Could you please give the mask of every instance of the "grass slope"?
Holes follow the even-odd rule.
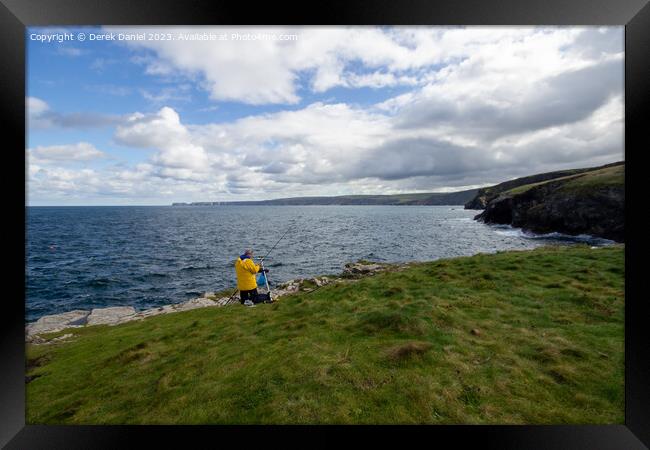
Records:
[[[582,247],[559,247],[467,257],[416,264],[400,272],[387,272],[349,283],[326,286],[310,294],[296,294],[271,305],[201,309],[146,319],[113,327],[99,326],[74,330],[73,342],[28,347],[27,422],[31,424],[125,424],[276,423],[624,423],[624,272],[623,245],[597,249]]]
[[[620,187],[624,186],[624,165],[616,165],[618,166],[609,167],[580,174],[567,176],[530,184],[522,185],[504,192],[504,195],[513,195],[522,193],[534,187],[562,180],[566,182],[559,188],[564,192],[571,193],[569,192],[588,191],[597,188],[601,188],[610,186],[615,187]]]

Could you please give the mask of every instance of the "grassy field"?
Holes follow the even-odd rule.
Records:
[[[624,186],[624,165],[618,165],[588,172],[553,179],[541,182],[524,185],[516,187],[505,192],[506,195],[520,194],[534,187],[561,180],[568,181],[560,188],[564,192],[573,192],[585,190],[588,191],[596,187],[604,187],[609,186],[616,187],[620,187]]]
[[[207,308],[155,317],[114,327],[102,326],[75,329],[73,341],[28,347],[27,424],[200,424],[237,423],[402,423],[491,424],[624,423],[624,246],[594,249],[587,246],[549,247],[531,251],[507,252],[413,264],[402,271],[388,272],[285,297],[271,306]]]
[[[589,190],[595,187],[604,187],[606,186],[623,188],[625,181],[625,166],[621,165],[590,172],[581,177],[577,177],[566,184],[562,187],[563,191],[568,192],[582,190]]]

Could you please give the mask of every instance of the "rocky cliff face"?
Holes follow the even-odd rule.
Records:
[[[479,189],[474,197],[464,204],[464,209],[485,209],[490,202],[498,197],[502,193],[521,186],[547,181],[560,178],[617,166],[624,164],[622,161],[615,163],[593,168],[572,169],[550,172],[523,177],[508,181],[489,187]]]
[[[473,199],[464,204],[464,209],[485,209],[490,200],[494,199],[499,193],[490,193],[489,189],[483,188],[478,190],[477,195]]]
[[[624,165],[619,165],[614,167],[532,185],[504,192],[487,202],[485,210],[474,218],[487,223],[508,224],[538,233],[559,232],[572,235],[587,234],[613,240],[619,242],[624,242],[624,207],[625,201],[624,178]]]

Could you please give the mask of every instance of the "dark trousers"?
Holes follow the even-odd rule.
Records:
[[[255,289],[249,290],[240,290],[240,303],[244,303],[247,299],[251,300],[255,304],[257,300],[257,295],[258,293],[256,287]]]

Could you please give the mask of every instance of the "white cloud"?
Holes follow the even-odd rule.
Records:
[[[467,28],[403,27],[384,29],[373,27],[196,27],[147,28],[148,32],[179,34],[194,33],[232,34],[237,33],[295,34],[299,38],[294,41],[141,41],[129,41],[128,45],[137,50],[146,50],[154,52],[135,56],[134,60],[146,65],[146,73],[166,75],[174,72],[191,76],[201,76],[212,99],[256,104],[276,103],[293,104],[300,100],[299,86],[305,76],[309,88],[316,92],[324,92],[335,86],[359,87],[366,86],[377,88],[395,85],[409,86],[430,81],[453,83],[457,93],[471,93],[477,87],[510,85],[509,93],[526,83],[589,65],[589,60],[622,51],[621,29],[609,29],[603,34],[588,28],[472,27]],[[130,29],[108,27],[111,31],[134,31]],[[475,78],[480,73],[481,83]],[[500,94],[497,88],[492,94]]]
[[[26,97],[26,109],[28,124],[28,128],[33,130],[57,127],[62,128],[92,128],[110,126],[118,123],[122,120],[121,116],[101,114],[92,112],[74,113],[60,113],[51,109],[47,102],[41,99],[34,97]]]
[[[49,106],[46,102],[41,99],[34,97],[26,97],[26,107],[28,115],[34,117],[38,116],[49,110]]]
[[[464,83],[462,88],[455,89],[455,82],[427,85],[417,96],[412,96],[409,104],[402,105],[402,116],[400,127],[449,126],[467,135],[495,137],[513,133],[519,133],[577,121],[585,118],[614,95],[619,95],[623,88],[623,77],[622,62],[614,60],[595,64],[575,70],[570,69],[562,73],[532,80],[529,84],[512,85],[503,83],[478,85],[483,77],[475,76],[471,82]],[[475,90],[467,91],[466,83],[474,84]]]
[[[179,114],[170,107],[164,107],[156,113],[148,115],[136,113],[127,118],[124,124],[117,126],[115,137],[117,142],[128,146],[154,149],[159,150],[152,161],[165,168],[160,174],[166,176],[193,179],[201,178],[205,176],[211,165],[207,154],[201,146],[194,143],[191,135],[185,126],[181,124]]]
[[[613,97],[583,120],[514,135],[507,134],[492,141],[482,140],[480,146],[470,139],[450,138],[427,128],[404,128],[397,126],[403,118],[399,113],[389,116],[355,108],[345,104],[313,104],[301,110],[247,117],[231,123],[194,126],[183,126],[178,115],[169,108],[146,120],[140,116],[138,125],[130,128],[130,138],[122,141],[131,145],[155,147],[161,150],[152,160],[158,177],[170,177],[199,183],[216,176],[222,176],[222,194],[242,194],[250,198],[325,193],[355,186],[358,192],[399,192],[407,188],[420,190],[457,189],[493,182],[503,181],[504,177],[525,175],[549,169],[595,165],[622,159],[622,97]],[[195,160],[205,164],[198,170]]]
[[[140,89],[141,96],[147,100],[154,104],[158,104],[159,105],[167,103],[171,101],[178,101],[187,102],[191,100],[191,97],[189,93],[190,87],[187,83],[172,87],[165,87],[156,91],[149,89]]]
[[[378,71],[366,74],[357,74],[353,73],[346,76],[347,82],[347,86],[356,88],[363,87],[379,88],[399,85],[408,86],[416,86],[419,82],[417,78],[413,76],[397,76],[392,73],[382,72]]]
[[[106,157],[105,153],[99,150],[93,145],[87,142],[80,142],[75,144],[44,146],[39,146],[29,149],[28,153],[34,160],[41,164],[49,162],[69,162],[88,161]]]
[[[292,104],[299,102],[298,86],[301,74],[306,71],[314,72],[308,84],[315,92],[323,92],[335,86],[365,86],[378,87],[397,84],[412,85],[416,79],[396,72],[427,66],[443,60],[445,55],[431,51],[432,43],[429,39],[413,50],[404,42],[406,30],[386,33],[379,29],[367,27],[354,28],[310,27],[287,28],[283,27],[248,28],[226,27],[192,28],[149,28],[147,31],[178,34],[206,32],[217,34],[248,33],[252,31],[269,34],[297,34],[297,41],[191,41],[132,41],[127,44],[135,48],[155,51],[156,58],[146,55],[138,55],[134,61],[146,64],[146,73],[168,75],[174,71],[203,77],[211,98],[255,104],[277,103]],[[385,66],[390,73],[358,73],[348,68],[355,60],[370,68]],[[110,31],[122,32],[130,29],[108,27]],[[422,29],[419,33],[431,33],[431,29]]]
[[[273,197],[443,190],[467,188],[543,171],[601,164],[623,159],[623,28],[596,30],[585,28],[443,28],[409,27],[393,29],[363,28],[273,28],[260,31],[299,34],[298,42],[171,42],[149,41],[128,44],[139,54],[134,57],[150,73],[182,80],[173,88],[142,92],[153,104],[167,105],[152,113],[133,113],[115,122],[114,140],[123,146],[155,150],[148,162],[133,168],[115,168],[103,174],[79,171],[76,176],[37,163],[30,172],[42,188],[63,192],[67,189],[95,189],[99,192],[183,201]],[[169,101],[188,92],[183,86],[193,82],[205,88],[213,99],[256,104],[278,103],[293,104],[301,101],[301,87],[318,94],[336,86],[355,88],[410,87],[409,91],[365,108],[351,103],[319,101],[272,113],[260,113],[228,122],[194,125],[169,105]],[[60,124],[66,122],[40,99],[28,98],[35,115]],[[230,33],[241,29],[225,28]]]

